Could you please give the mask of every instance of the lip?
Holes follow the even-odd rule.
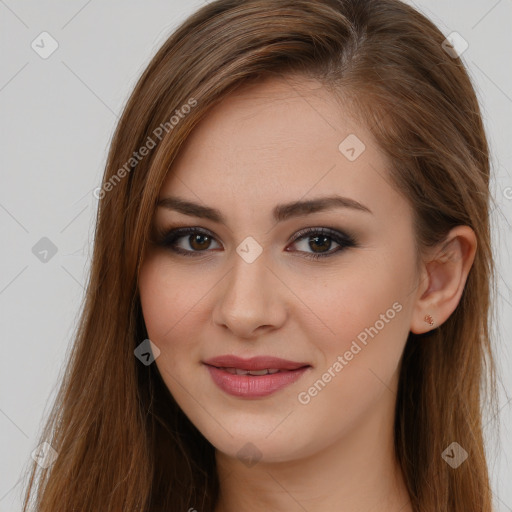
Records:
[[[204,362],[214,383],[223,391],[233,396],[249,399],[268,396],[290,385],[299,379],[312,366],[307,363],[300,363],[270,356],[261,356],[245,359],[230,355],[226,355],[209,359]],[[232,368],[256,371],[266,369],[277,369],[281,372],[263,375],[239,375],[230,373],[222,368]]]
[[[246,359],[232,355],[222,355],[204,361],[205,364],[217,367],[226,367],[257,371],[258,370],[268,369],[291,370],[296,370],[305,366],[311,366],[306,362],[296,362],[271,356],[258,356]]]

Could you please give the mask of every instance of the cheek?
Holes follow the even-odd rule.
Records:
[[[177,335],[189,322],[194,320],[194,305],[200,300],[194,296],[200,292],[195,293],[194,288],[190,286],[191,280],[167,263],[164,258],[154,257],[149,257],[142,266],[139,278],[139,290],[142,310],[148,336],[161,350],[161,354],[157,361],[157,365],[162,359],[172,365],[174,360],[170,351],[180,347],[175,343],[170,343],[171,340],[183,340],[188,338]]]
[[[169,376],[180,378],[193,370],[200,359],[199,329],[209,323],[211,313],[204,306],[208,292],[212,292],[219,279],[214,275],[209,276],[204,270],[195,272],[178,265],[165,254],[156,254],[148,257],[141,269],[139,277],[139,291],[143,316],[149,339],[159,348],[160,354],[155,362],[170,390],[173,390],[173,380]]]
[[[326,439],[332,439],[357,427],[362,419],[374,414],[384,414],[384,410],[392,410],[393,391],[396,386],[399,363],[408,334],[410,307],[407,299],[406,268],[401,275],[397,267],[375,265],[371,271],[355,271],[338,282],[338,286],[325,288],[325,293],[315,303],[315,311],[329,328],[323,336],[313,337],[312,329],[302,325],[302,329],[311,333],[311,342],[316,344],[321,358],[314,374],[302,384],[297,400],[300,404],[298,412],[303,414],[313,430],[321,429]],[[325,423],[325,417],[329,416],[329,427]]]
[[[397,372],[404,346],[409,332],[412,301],[411,288],[415,274],[413,257],[396,258],[396,253],[392,254],[383,250],[371,258],[362,258],[346,267],[351,270],[331,275],[324,285],[315,289],[315,294],[310,297],[312,307],[324,326],[321,336],[313,336],[312,323],[306,324],[307,320],[303,320],[302,330],[311,334],[311,340],[319,348],[320,359],[315,375],[303,385],[300,403],[310,407],[311,417],[320,416],[335,403],[339,406],[332,413],[338,425],[347,425],[356,420],[367,410],[371,410],[381,399],[383,393],[387,393],[396,386]],[[404,254],[408,254],[408,247],[403,247]]]
[[[389,260],[381,254],[366,258],[359,258],[326,276],[322,276],[320,280],[314,278],[297,280],[294,291],[307,307],[301,314],[296,314],[294,320],[301,322],[301,329],[312,336],[310,341],[321,345],[320,350],[331,358],[350,349],[353,341],[358,340],[362,346],[369,346],[369,340],[385,337],[387,346],[400,346],[403,342],[403,333],[408,331],[408,304],[411,300],[410,288],[414,276],[412,263],[405,261],[399,261],[395,258]],[[317,329],[318,335],[313,336],[313,329]]]
[[[204,284],[200,278],[195,278],[193,274],[182,270],[165,255],[158,254],[147,258],[141,269],[139,277],[139,289],[144,318],[149,334],[154,336],[156,342],[165,343],[168,337],[172,337],[174,332],[182,322],[190,322],[189,317],[193,317],[198,312],[198,306],[205,291]]]

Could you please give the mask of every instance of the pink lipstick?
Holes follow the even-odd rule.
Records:
[[[291,384],[297,380],[312,366],[307,363],[291,361],[270,356],[259,356],[248,359],[244,359],[233,355],[225,355],[209,359],[204,362],[208,369],[213,380],[218,387],[227,393],[237,397],[250,398],[258,398],[267,396]]]

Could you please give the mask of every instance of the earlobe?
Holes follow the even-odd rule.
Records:
[[[467,278],[475,257],[477,242],[475,232],[468,226],[457,226],[451,230],[443,241],[431,251],[427,261],[423,263],[425,279],[418,288],[418,296],[413,313],[410,330],[415,334],[422,334],[439,326],[447,320],[456,308],[462,295]]]

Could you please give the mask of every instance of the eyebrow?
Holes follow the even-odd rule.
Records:
[[[293,217],[302,216],[335,208],[347,208],[372,214],[374,213],[366,206],[350,198],[344,197],[337,195],[324,197],[301,201],[296,201],[284,204],[278,205],[273,209],[273,217],[276,222],[282,222]],[[163,198],[158,201],[157,206],[163,208],[176,211],[186,215],[209,219],[209,220],[226,225],[226,220],[222,213],[217,209],[189,201],[182,198],[172,196]]]

